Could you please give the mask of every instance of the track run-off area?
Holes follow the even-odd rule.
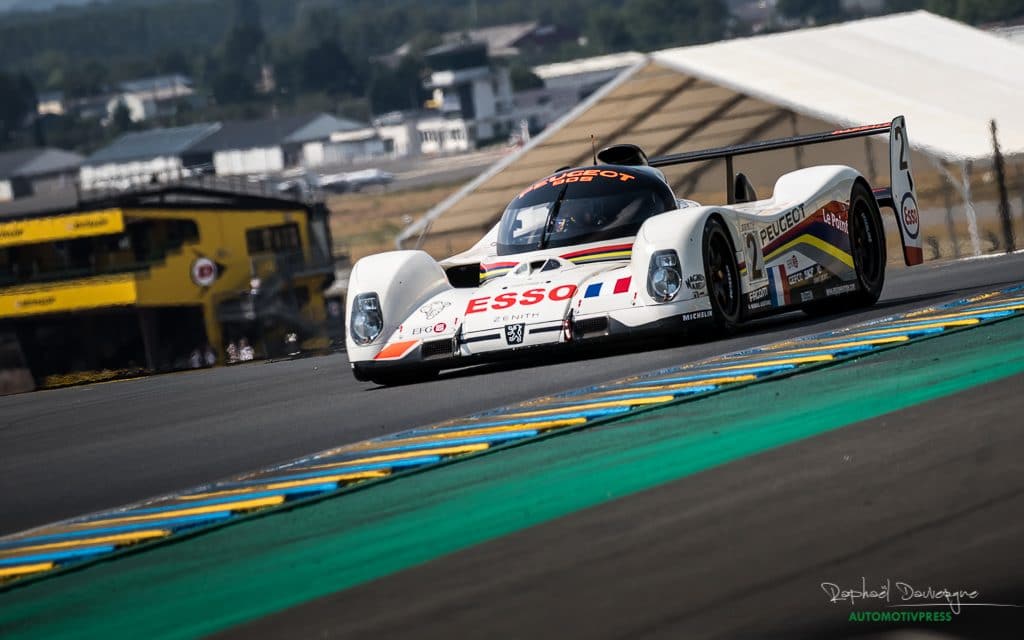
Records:
[[[236,628],[239,637],[301,629],[300,637],[325,632],[444,635],[507,609],[482,603],[463,584],[462,598],[473,601],[472,612],[444,623],[420,617],[426,606],[353,617],[357,601],[366,612],[375,584],[397,580],[396,589],[414,588],[401,577],[425,570],[447,554],[492,546],[606,504],[629,505],[634,496],[680,484],[680,496],[708,475],[747,465],[740,478],[759,475],[747,460],[806,446],[841,427],[929,407],[957,394],[998,385],[994,406],[1024,368],[1024,268],[1024,255],[893,270],[880,305],[860,312],[815,319],[794,315],[756,323],[739,335],[709,343],[668,345],[579,357],[475,367],[421,385],[383,389],[351,381],[342,355],[120,382],[0,399],[3,416],[0,440],[12,463],[1,471],[4,521],[0,546],[0,636],[108,635],[189,637]],[[609,544],[627,544],[635,536],[660,536],[651,520],[633,518],[630,526],[592,532]],[[957,444],[930,440],[922,428],[945,429],[946,419],[912,421],[914,432],[942,451]],[[791,507],[790,518],[831,522],[850,509],[840,504],[828,516]],[[705,553],[684,563],[695,576],[716,561]],[[620,636],[655,635],[661,627],[643,628],[641,615]],[[665,628],[681,633],[697,621],[680,613]],[[457,596],[432,593],[426,602],[457,608]],[[549,554],[533,546],[526,566],[544,566]],[[826,611],[820,589],[801,604]],[[643,581],[623,559],[624,580]],[[959,415],[974,431],[994,426]],[[615,627],[594,623],[595,634],[610,637]],[[525,616],[510,627],[525,630],[537,616]],[[540,568],[519,581],[544,582]],[[490,584],[498,601],[510,585]],[[688,514],[704,501],[675,505]],[[509,562],[498,550],[487,564]],[[797,506],[815,498],[814,493],[791,500]],[[1010,487],[991,487],[985,479],[979,493]],[[795,479],[811,467],[792,469]]]

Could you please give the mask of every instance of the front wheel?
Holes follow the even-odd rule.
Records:
[[[712,310],[712,320],[719,329],[726,331],[733,331],[742,322],[743,310],[740,275],[732,242],[726,229],[720,220],[711,217],[705,225],[702,243],[706,281]]]

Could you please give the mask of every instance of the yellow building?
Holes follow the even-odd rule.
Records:
[[[252,345],[256,357],[271,357],[328,346],[327,316],[323,291],[333,280],[334,269],[326,208],[319,203],[193,187],[167,186],[141,192],[121,194],[61,210],[0,217],[0,346],[0,369],[15,369],[20,359],[38,386],[49,378],[76,372],[111,371],[163,371],[190,367],[211,354],[223,364],[229,343]]]

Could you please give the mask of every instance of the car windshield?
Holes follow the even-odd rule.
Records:
[[[601,166],[560,172],[531,186],[510,203],[499,224],[497,250],[499,256],[636,235],[643,222],[649,217],[675,208],[672,192],[663,181],[646,173],[625,167]]]

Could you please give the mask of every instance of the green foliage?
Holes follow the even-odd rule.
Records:
[[[544,83],[542,79],[532,72],[530,68],[525,65],[519,64],[513,64],[509,69],[511,82],[513,91],[520,91],[544,87]]]
[[[36,105],[36,97],[35,90],[30,80],[23,74],[10,74],[0,73],[0,144],[7,143],[13,136],[15,132],[21,129],[27,117],[34,112]]]
[[[133,126],[129,109],[123,101],[119,101],[116,106],[112,115],[112,126],[121,132],[130,130]]]
[[[462,0],[302,0],[111,0],[82,7],[63,7],[50,12],[5,15],[0,24],[0,74],[0,121],[0,143],[9,147],[13,122],[24,122],[32,85],[42,90],[62,90],[68,99],[106,94],[120,82],[156,74],[183,73],[194,77],[199,94],[211,97],[159,124],[174,124],[324,109],[354,115],[420,107],[428,96],[421,83],[428,72],[421,53],[440,43],[440,33],[477,27],[533,21],[577,29],[585,44],[566,43],[559,48],[528,52],[511,67],[515,89],[539,86],[528,65],[629,50],[646,51],[718,40],[734,31],[725,0],[494,0],[485,3]],[[1017,0],[888,0],[885,11],[927,10],[975,24],[1024,16],[1024,4]],[[61,139],[72,149],[101,145],[119,126],[101,130],[96,123],[69,118],[45,119],[40,128],[50,145]],[[778,0],[779,12],[792,18],[824,23],[845,18],[839,0]],[[264,67],[273,70],[276,89],[259,88]],[[405,58],[395,59],[388,54],[407,41],[411,50]]]
[[[253,99],[254,91],[252,83],[244,74],[238,71],[228,69],[215,73],[212,78],[210,84],[214,99],[220,104],[238,104]]]
[[[378,114],[393,111],[420,108],[427,98],[427,92],[422,86],[422,80],[427,71],[421,58],[406,55],[394,69],[384,65],[375,66],[368,88],[368,96],[373,112]]]
[[[724,2],[715,0],[628,0],[624,6],[621,16],[639,49],[649,51],[668,47],[714,41],[724,36],[729,13]]]
[[[816,24],[824,24],[842,20],[848,16],[841,5],[840,0],[778,0],[777,9],[782,15],[791,19],[808,19]]]

